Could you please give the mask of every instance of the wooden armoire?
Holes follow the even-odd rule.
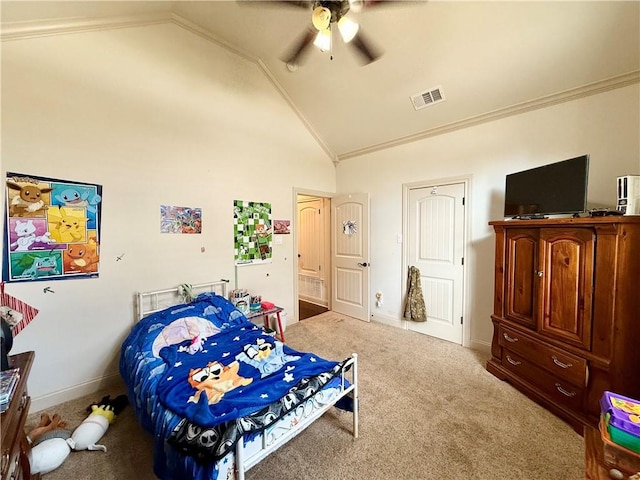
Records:
[[[640,216],[608,216],[603,217],[491,221],[495,234],[495,285],[491,358],[487,364],[487,370],[499,378],[506,381],[572,425],[577,432],[582,433],[584,425],[597,425],[600,412],[599,401],[604,391],[608,390],[640,400]]]

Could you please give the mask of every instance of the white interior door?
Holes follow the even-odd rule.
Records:
[[[298,202],[298,266],[299,298],[304,300],[323,305],[329,305],[325,286],[325,226],[322,217],[323,200],[318,197]]]
[[[366,321],[370,320],[369,294],[370,286],[369,255],[369,194],[350,194],[332,198],[332,234],[332,307],[333,311],[354,317]]]
[[[463,268],[464,242],[464,205],[465,187],[464,183],[418,188],[409,190],[408,243],[408,264],[419,268],[422,288],[427,312],[427,322],[408,321],[408,329],[457,343],[462,345],[463,331],[463,296],[464,274]]]

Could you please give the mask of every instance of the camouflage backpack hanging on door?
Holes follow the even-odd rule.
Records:
[[[409,269],[407,292],[407,297],[404,312],[404,319],[420,322],[424,322],[427,320],[426,309],[420,279],[420,272],[418,268],[412,265]]]

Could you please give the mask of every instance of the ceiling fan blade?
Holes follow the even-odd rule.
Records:
[[[362,56],[365,61],[365,65],[371,63],[377,60],[383,54],[380,50],[374,47],[373,43],[366,38],[360,30],[348,45],[350,45],[355,48],[358,53]]]
[[[307,52],[309,47],[311,46],[318,32],[310,27],[306,30],[305,30],[298,40],[290,50],[288,54],[281,59],[288,65],[296,65],[300,64],[302,59]]]

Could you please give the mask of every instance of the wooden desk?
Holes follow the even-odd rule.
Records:
[[[31,351],[9,356],[9,368],[20,368],[20,378],[12,397],[8,409],[1,415],[0,422],[2,452],[0,470],[0,478],[10,480],[40,479],[40,474],[31,476],[28,456],[30,449],[24,429],[30,405],[30,398],[27,392],[27,380],[36,354]]]
[[[260,309],[262,310],[247,313],[245,316],[250,320],[253,318],[263,316],[264,326],[270,329],[268,317],[272,314],[276,314],[277,319],[279,338],[283,343],[285,342],[284,331],[282,327],[280,312],[284,310],[283,308],[276,306],[270,309]]]

